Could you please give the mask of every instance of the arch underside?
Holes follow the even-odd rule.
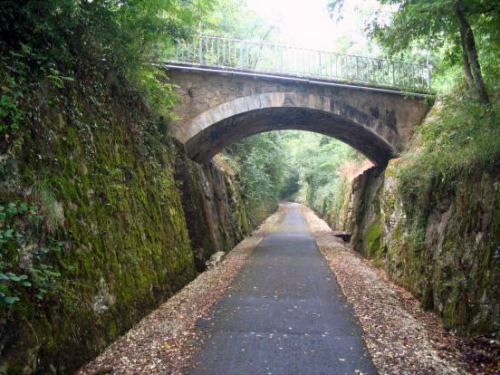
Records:
[[[319,133],[333,137],[348,144],[363,154],[375,164],[385,164],[390,158],[394,157],[395,150],[388,142],[372,131],[363,126],[335,114],[307,108],[275,107],[254,110],[238,114],[224,119],[205,128],[189,139],[186,143],[187,152],[190,158],[200,163],[207,162],[224,148],[233,143],[252,135],[275,130],[304,130]]]

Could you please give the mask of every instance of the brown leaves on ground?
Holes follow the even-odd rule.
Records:
[[[363,329],[366,343],[375,364],[381,374],[489,374],[498,373],[499,349],[490,341],[482,351],[474,344],[445,331],[439,318],[434,313],[422,311],[418,301],[405,289],[391,282],[384,271],[375,267],[352,250],[339,239],[333,236],[332,230],[308,208],[304,207],[303,210],[320,250],[328,262],[349,302],[353,305],[357,317]],[[485,366],[481,360],[490,357],[489,365]],[[473,363],[473,352],[480,359]]]
[[[194,329],[196,321],[207,314],[211,306],[222,297],[232,280],[244,263],[246,258],[260,242],[265,234],[273,228],[283,215],[284,207],[280,207],[280,211],[268,218],[251,237],[243,241],[230,252],[226,258],[218,267],[208,270],[201,274],[192,282],[152,313],[147,316],[126,334],[113,343],[96,359],[79,370],[77,375],[118,374],[168,374],[173,375],[182,374],[182,370],[188,366],[197,347],[198,331]]]

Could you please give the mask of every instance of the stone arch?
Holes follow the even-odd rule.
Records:
[[[207,161],[229,144],[251,135],[274,130],[285,130],[289,129],[306,130],[332,136],[352,146],[376,164],[384,164],[397,152],[402,150],[402,142],[395,129],[386,125],[383,121],[341,101],[325,96],[293,92],[271,92],[241,97],[218,105],[206,111],[180,127],[174,128],[174,136],[186,145],[188,155],[194,160],[202,163]]]

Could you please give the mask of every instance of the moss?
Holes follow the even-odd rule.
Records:
[[[500,287],[500,196],[500,165],[496,163],[478,166],[472,170],[454,171],[452,175],[430,180],[418,197],[414,197],[415,189],[397,189],[399,181],[399,169],[404,167],[396,160],[389,164],[382,187],[375,171],[370,170],[359,176],[353,185],[354,194],[352,227],[354,231],[353,244],[354,249],[375,260],[376,265],[385,268],[392,279],[412,292],[421,302],[423,308],[433,310],[441,315],[446,326],[462,334],[489,334],[500,335]],[[399,212],[398,201],[403,201],[403,211]],[[384,233],[383,228],[387,228],[389,233]]]
[[[366,253],[365,256],[370,257],[377,256],[376,260],[379,262],[381,261],[380,256],[381,242],[382,232],[382,228],[381,217],[377,216],[373,224],[367,227],[363,234],[363,242]]]
[[[60,372],[71,372],[93,357],[111,341],[127,330],[142,317],[178,290],[196,275],[193,256],[179,190],[176,186],[173,171],[177,157],[175,148],[171,141],[148,127],[152,120],[142,107],[124,107],[117,98],[104,100],[100,105],[112,108],[104,121],[99,111],[88,100],[88,96],[75,87],[64,101],[71,104],[73,110],[63,111],[64,127],[52,120],[54,113],[49,110],[27,144],[32,149],[26,149],[18,161],[20,176],[25,188],[43,179],[54,189],[57,201],[63,205],[64,219],[54,236],[65,243],[64,251],[50,261],[62,275],[59,279],[57,291],[48,297],[41,305],[28,295],[9,313],[6,331],[1,333],[6,340],[2,357],[7,373],[17,374],[32,355],[36,358],[38,373],[51,373],[53,368]],[[106,309],[97,314],[93,308],[97,296],[110,295],[106,302]],[[45,233],[32,239],[39,243],[44,242]],[[26,343],[21,349],[18,343]]]

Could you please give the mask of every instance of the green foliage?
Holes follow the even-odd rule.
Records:
[[[281,133],[277,132],[271,132],[249,137],[228,147],[223,153],[230,159],[233,167],[236,171],[237,178],[240,184],[243,198],[250,212],[250,217],[258,217],[262,219],[259,212],[266,207],[271,207],[276,206],[281,196],[281,192],[288,169],[286,162],[286,156],[282,148],[281,141]]]
[[[340,188],[341,181],[338,177],[338,170],[341,165],[349,160],[363,160],[362,156],[349,146],[341,142],[330,137],[318,134],[298,131],[290,131],[283,134],[283,147],[289,155],[289,169],[298,173],[300,177],[300,188],[297,194],[296,199],[312,207],[322,214],[324,209],[335,201],[337,205],[341,205],[340,201],[337,201],[334,192]]]
[[[282,198],[286,199],[292,197],[299,191],[301,187],[300,182],[300,174],[296,169],[292,169],[288,175],[286,177],[280,194]]]
[[[107,120],[113,116],[107,109],[113,101],[109,99],[111,86],[114,91],[114,100],[121,95],[134,103],[147,104],[153,117],[168,116],[175,101],[173,88],[163,72],[152,64],[180,38],[187,38],[199,27],[200,19],[212,10],[212,0],[94,0],[7,0],[0,3],[0,154],[9,154],[2,159],[0,174],[5,195],[0,202],[0,300],[2,308],[19,304],[27,307],[34,300],[35,304],[56,289],[61,251],[66,234],[62,202],[55,199],[67,189],[62,178],[53,174],[34,176],[34,171],[46,170],[52,162],[58,169],[67,161],[55,153],[54,143],[61,135],[65,141],[76,130],[82,138],[94,132],[105,131],[109,121],[105,120],[88,124],[85,118],[89,110],[66,100],[76,90],[86,96],[94,111]],[[152,149],[159,135],[149,129],[154,120],[141,125],[140,131],[148,136],[135,140],[147,159],[160,159]],[[171,188],[170,171],[151,161],[151,168],[165,171],[158,174],[167,196]],[[88,141],[84,146],[85,157],[82,162],[95,161],[95,149]],[[31,158],[37,162],[28,174],[21,170],[19,160],[25,161]],[[19,194],[22,188],[28,194]]]
[[[458,25],[454,8],[457,0],[440,0],[434,1],[412,0],[381,0],[382,4],[398,7],[389,23],[384,19],[378,19],[370,25],[371,35],[386,48],[391,55],[402,52],[413,46],[419,46],[424,49],[436,50],[449,43],[453,44],[448,48],[455,48],[454,52],[460,61],[460,41],[458,33]],[[496,2],[485,0],[463,0],[465,10],[472,23],[477,24],[477,28],[488,33],[493,40],[498,39],[498,31],[495,26],[495,15],[499,14],[500,8]]]
[[[224,37],[237,39],[261,41],[270,41],[273,35],[274,26],[268,24],[252,10],[248,8],[245,0],[215,0],[214,8],[211,13],[204,17],[201,29],[203,35],[209,35],[219,37]]]
[[[258,216],[259,210],[263,207],[274,206],[281,199],[287,199],[296,200],[312,207],[322,214],[335,216],[339,214],[344,204],[345,191],[348,187],[347,182],[338,176],[338,168],[351,159],[358,162],[364,159],[360,154],[345,144],[332,138],[314,133],[299,131],[278,131],[252,136],[232,145],[224,151],[223,156],[235,171],[246,203],[251,217]]]
[[[23,298],[34,298],[38,300],[43,300],[44,296],[56,288],[56,281],[60,274],[51,266],[47,264],[52,252],[60,253],[63,243],[55,240],[51,237],[47,238],[47,246],[39,246],[32,242],[43,222],[43,218],[36,204],[11,202],[0,205],[0,309],[6,308],[18,302]]]
[[[498,21],[500,10],[498,2],[486,0],[444,0],[434,1],[412,0],[381,0],[381,4],[393,9],[390,18],[383,12],[368,25],[369,35],[382,46],[390,56],[399,55],[424,64],[429,57],[434,63],[433,86],[441,92],[440,105],[433,118],[419,127],[409,151],[403,157],[403,167],[399,169],[400,189],[410,203],[416,198],[415,206],[426,202],[426,195],[438,181],[452,183],[462,171],[469,171],[475,167],[497,162],[500,151],[499,114],[498,100],[500,36]],[[471,27],[472,45],[467,46],[467,40],[464,36],[464,25],[460,22],[459,9],[461,9],[466,22]],[[481,91],[482,77],[491,90],[492,104],[485,105],[488,101],[486,91]],[[331,8],[341,11],[344,0],[331,1]],[[475,50],[482,66],[472,64]],[[473,74],[464,74],[468,68]]]
[[[452,184],[462,171],[470,171],[478,167],[500,162],[500,107],[497,102],[489,106],[485,107],[463,95],[456,94],[444,98],[440,107],[431,119],[423,124],[417,129],[419,134],[409,152],[403,154],[403,164],[398,173],[400,181],[400,190],[406,196],[414,197],[410,201],[418,200],[414,204],[424,203],[427,192],[431,190],[435,182],[448,182]]]
[[[95,1],[79,0],[50,0],[46,1],[26,0],[8,0],[0,2],[0,135],[4,140],[0,152],[19,148],[23,134],[21,128],[40,119],[41,108],[51,104],[44,95],[32,95],[38,91],[46,90],[47,86],[63,90],[79,76],[85,81],[90,70],[97,69],[114,74],[125,85],[133,85],[142,92],[147,103],[158,112],[164,115],[173,103],[172,87],[152,64],[163,54],[163,50],[170,47],[179,38],[186,38],[195,31],[201,17],[212,10],[212,0],[132,0],[128,1],[112,0]]]
[[[386,17],[390,10],[381,7],[377,0],[351,0],[347,2],[343,0],[332,0],[328,5],[331,17],[338,26],[333,41],[333,46],[332,50],[338,53],[342,53],[354,55],[377,57],[383,57],[380,47],[375,41],[368,37],[366,30],[366,25],[371,23],[375,17]],[[346,14],[350,15],[347,17],[343,16]]]
[[[381,3],[398,7],[389,24],[384,20],[376,20],[371,26],[371,33],[381,45],[385,47],[390,55],[396,54],[406,50],[410,47],[416,44],[427,49],[435,50],[443,46],[450,37],[449,33],[453,33],[458,31],[453,10],[454,1],[446,0],[430,1],[408,0],[382,0]]]
[[[387,6],[397,7],[388,23],[387,16],[383,14],[372,22],[368,27],[369,35],[377,41],[390,56],[398,55],[403,56],[417,62],[424,63],[430,58],[434,65],[433,77],[436,83],[435,88],[449,91],[461,86],[464,79],[463,72],[456,74],[463,69],[465,49],[459,31],[459,24],[456,10],[457,0],[424,1],[420,0],[382,0],[381,3]],[[486,82],[492,85],[497,85],[500,44],[500,34],[498,26],[498,17],[500,13],[498,2],[486,0],[461,0],[461,4],[468,22],[472,28],[479,58]],[[447,77],[453,76],[452,83]]]
[[[275,206],[280,199],[294,199],[310,206],[322,214],[328,214],[339,213],[344,203],[344,194],[347,187],[346,182],[338,174],[338,169],[346,162],[352,160],[358,162],[365,159],[349,146],[328,136],[302,131],[276,131],[253,136],[236,143],[225,149],[223,155],[235,171],[240,184],[243,196],[251,217],[259,216],[259,211],[264,207]]]
[[[40,205],[42,213],[45,218],[47,229],[51,232],[55,231],[60,225],[63,218],[62,214],[55,196],[54,190],[48,182],[44,180],[41,180],[34,183],[31,188],[31,193],[34,201],[38,202]]]
[[[328,191],[329,193],[325,199],[323,214],[328,220],[329,224],[332,226],[336,225],[338,230],[346,228],[340,228],[346,218],[342,216],[344,207],[349,196],[351,189],[351,181],[342,177],[340,178],[336,177],[332,184],[328,186]]]

